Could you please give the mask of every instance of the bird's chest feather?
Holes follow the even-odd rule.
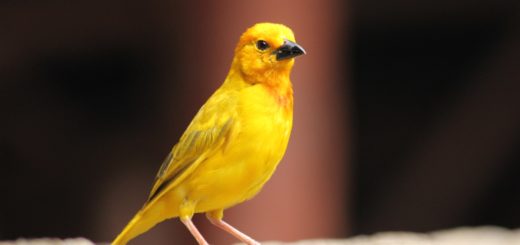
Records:
[[[238,162],[243,171],[244,181],[254,180],[250,183],[254,186],[263,184],[271,175],[284,154],[288,143],[292,127],[292,96],[289,98],[283,98],[284,95],[273,95],[273,92],[259,86],[253,86],[248,90],[243,92],[239,110],[242,120],[240,124],[240,130],[237,136],[237,149],[242,151],[236,153],[242,156]]]
[[[252,148],[269,158],[270,151],[274,151],[283,153],[290,135],[292,124],[292,95],[289,97],[282,93],[278,93],[269,89],[257,85],[253,86],[242,94],[242,100],[239,110],[242,119],[240,133],[248,139],[248,142],[241,142],[244,144],[251,144]]]

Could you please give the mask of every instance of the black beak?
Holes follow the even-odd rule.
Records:
[[[284,44],[280,47],[274,52],[276,54],[276,58],[278,61],[286,59],[293,58],[297,56],[302,55],[306,53],[304,49],[299,45],[291,41],[287,40],[285,40]]]

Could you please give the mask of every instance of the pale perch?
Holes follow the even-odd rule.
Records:
[[[363,235],[345,239],[316,239],[291,242],[278,242],[274,241],[261,243],[265,245],[287,245],[291,244],[296,245],[395,245],[470,245],[516,245],[520,244],[520,229],[513,230],[497,227],[487,226],[489,227],[465,227],[426,233],[398,232],[383,232],[372,235]],[[40,239],[19,239],[15,241],[8,241],[0,242],[0,245],[107,245],[110,243],[94,243],[83,238],[67,239],[49,239],[44,238]]]

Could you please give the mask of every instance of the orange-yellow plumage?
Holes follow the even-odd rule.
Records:
[[[224,82],[201,108],[168,156],[161,167],[147,202],[114,241],[114,245],[126,244],[130,240],[162,221],[169,218],[178,217],[184,222],[200,244],[207,244],[191,222],[192,214],[205,212],[213,223],[249,244],[257,244],[254,240],[232,228],[222,220],[223,210],[249,199],[259,192],[263,185],[271,176],[286,150],[293,122],[293,89],[289,78],[295,57],[304,53],[303,49],[295,43],[294,36],[290,29],[280,24],[260,23],[248,29],[240,38],[230,70]]]

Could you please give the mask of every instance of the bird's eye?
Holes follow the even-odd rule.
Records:
[[[260,40],[258,41],[257,41],[256,45],[258,49],[263,51],[264,50],[268,49],[269,48],[269,44],[265,41],[264,40]]]

